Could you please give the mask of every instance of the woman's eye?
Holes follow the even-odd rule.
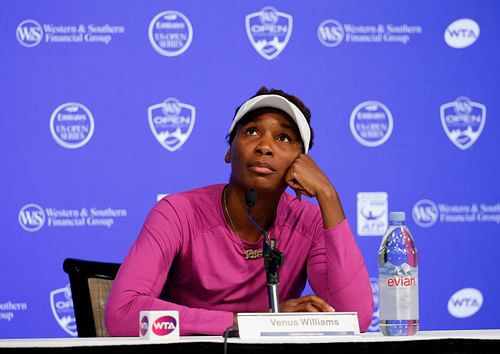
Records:
[[[254,128],[248,128],[246,131],[246,135],[255,135],[257,134],[257,130]]]
[[[278,138],[279,141],[284,142],[291,142],[291,140],[288,136],[284,135],[280,135]]]

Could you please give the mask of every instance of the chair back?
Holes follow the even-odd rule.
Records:
[[[102,262],[71,258],[64,259],[63,268],[69,277],[77,328],[79,337],[98,337],[109,336],[106,330],[104,322],[104,311],[110,289],[121,264],[120,263]]]

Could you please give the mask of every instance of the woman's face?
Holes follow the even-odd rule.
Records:
[[[258,190],[271,192],[284,191],[287,185],[284,179],[287,171],[294,161],[303,151],[302,142],[295,123],[284,114],[277,112],[267,112],[259,115],[251,121],[237,128],[236,134],[230,148],[230,156],[232,168],[231,178],[245,189],[252,188]]]

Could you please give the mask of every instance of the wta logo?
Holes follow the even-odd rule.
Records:
[[[153,333],[159,336],[164,336],[169,334],[173,332],[177,327],[177,322],[175,318],[171,316],[162,316],[154,321],[152,324],[152,329]]]
[[[448,310],[450,314],[454,317],[459,318],[464,318],[472,316],[477,313],[480,309],[483,303],[483,297],[482,293],[478,290],[474,288],[465,288],[459,290],[453,294],[450,298],[448,302]]]

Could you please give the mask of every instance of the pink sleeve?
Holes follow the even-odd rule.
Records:
[[[308,262],[308,279],[315,294],[328,301],[335,310],[341,312],[357,312],[361,331],[365,332],[371,323],[373,312],[373,297],[369,278],[364,259],[356,243],[347,220],[345,219],[338,226],[324,230],[319,234],[314,242]]]
[[[233,314],[229,312],[190,308],[162,300],[159,297],[168,275],[172,262],[182,245],[182,221],[168,202],[163,200],[150,213],[138,238],[134,243],[123,263],[112,286],[106,307],[105,317],[107,332],[113,336],[139,336],[139,314],[141,310],[179,310],[180,335],[202,334],[213,335],[221,335],[233,322]]]

